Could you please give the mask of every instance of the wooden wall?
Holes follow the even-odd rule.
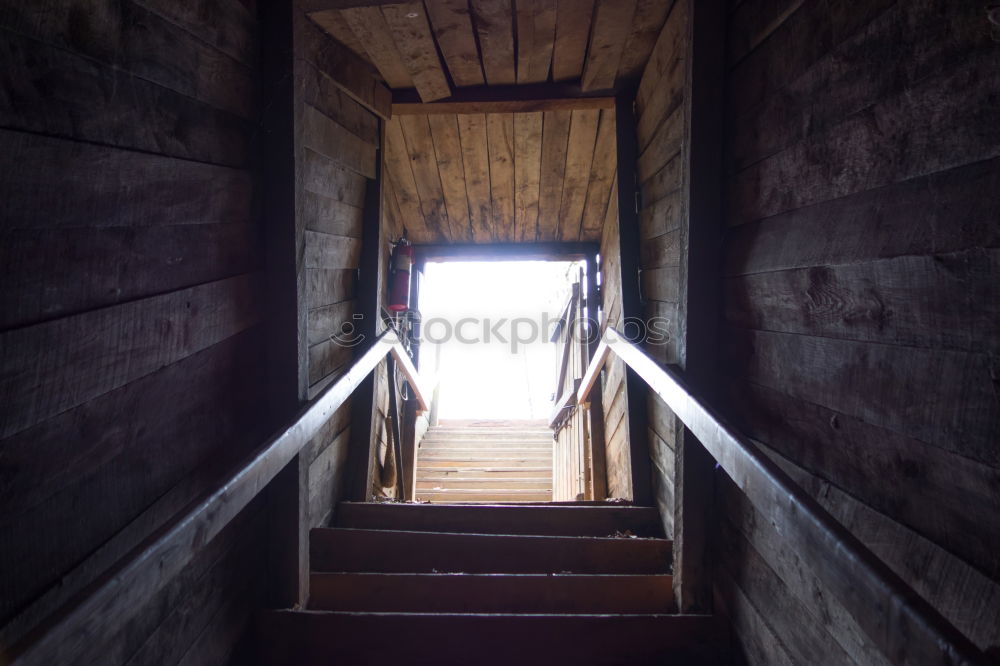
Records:
[[[313,397],[347,370],[354,356],[353,333],[341,331],[344,324],[358,328],[356,294],[361,254],[366,191],[376,174],[377,149],[380,141],[380,119],[350,95],[344,84],[342,48],[298,10],[294,14],[295,144],[296,158],[295,195],[298,271],[300,343],[300,393],[304,399]],[[303,486],[307,487],[308,527],[327,524],[343,491],[350,431],[351,404],[347,403],[333,416],[322,433],[305,450]]]
[[[983,649],[1000,646],[1000,453],[996,441],[1000,420],[996,383],[1000,294],[1000,205],[995,194],[1000,183],[1000,78],[996,65],[999,53],[983,4],[940,0],[881,0],[857,4],[748,0],[731,4],[728,39],[726,181],[729,226],[724,256],[724,330],[728,410],[740,426],[907,582]],[[719,593],[733,618],[748,663],[889,663],[871,645],[863,630],[818,583],[809,566],[788,549],[767,517],[757,514],[727,480],[719,479],[717,500],[725,515],[719,541]]]
[[[687,128],[685,93],[688,84],[686,62],[689,13],[687,0],[673,2],[642,76],[635,100],[635,128],[639,153],[636,174],[641,205],[639,222],[641,281],[644,316],[658,327],[643,346],[646,351],[661,364],[683,364],[683,293],[686,228],[686,214],[682,167],[686,162],[682,147]],[[653,494],[668,536],[673,534],[675,503],[675,462],[680,426],[663,402],[651,395],[647,406],[649,447],[653,468]]]
[[[9,648],[213,483],[214,476],[264,437],[262,308],[259,297],[262,263],[252,167],[258,28],[253,0],[205,0],[199,3],[48,0],[5,4],[0,11],[0,202],[0,350],[0,535],[0,647]],[[112,628],[92,646],[103,663],[225,663],[252,607],[263,597],[263,550],[253,547],[264,526],[261,502],[255,502],[125,626]]]
[[[632,470],[629,430],[628,392],[626,388],[626,375],[624,362],[612,354],[602,372],[602,401],[604,417],[607,493],[608,498],[633,499]],[[622,290],[621,253],[618,207],[617,184],[614,184],[604,222],[600,246],[600,261],[601,329],[602,333],[610,326],[620,329],[622,322]]]

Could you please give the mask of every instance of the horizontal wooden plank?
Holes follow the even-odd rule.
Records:
[[[674,230],[646,240],[642,244],[640,248],[640,260],[643,270],[672,266],[680,266],[680,229]]]
[[[358,267],[359,263],[361,244],[360,239],[311,231],[304,231],[305,248],[304,267],[308,269],[354,269]]]
[[[253,69],[237,61],[138,3],[97,0],[86,15],[80,15],[71,3],[41,2],[11,6],[0,18],[0,25],[14,32],[91,59],[244,118],[255,118],[256,111]]]
[[[839,521],[869,547],[898,575],[912,585],[914,589],[984,650],[992,649],[1000,636],[1000,585],[894,520],[874,510],[825,480],[807,473],[766,446],[760,445],[762,450]]]
[[[614,97],[582,97],[580,98],[546,99],[468,102],[398,103],[393,103],[392,108],[393,115],[463,114],[490,113],[524,113],[581,109],[610,109],[614,107]]]
[[[0,99],[0,127],[22,130],[225,165],[243,166],[249,158],[249,136],[247,124],[239,118],[156,84],[62,49],[51,47],[4,30],[0,36],[0,58],[8,63],[3,72],[3,95]]]
[[[299,215],[305,229],[330,235],[360,238],[362,234],[362,226],[363,212],[362,208],[343,203],[333,198],[307,191],[303,191],[301,195],[301,203],[299,209]]]
[[[0,329],[29,325],[52,319],[250,272],[261,266],[256,236],[251,226],[245,224],[192,224],[160,227],[108,227],[96,229],[16,230],[0,232],[0,277],[5,287],[0,296]]]
[[[355,301],[341,301],[339,303],[311,308],[307,315],[307,339],[310,346],[329,340],[333,336],[341,335],[344,331],[344,325],[355,325],[353,318],[355,307]]]
[[[729,232],[724,261],[724,275],[734,275],[835,264],[847,264],[908,255],[927,255],[950,253],[978,247],[997,247],[1000,243],[1000,227],[992,222],[1000,217],[1000,202],[994,197],[977,197],[977,193],[994,191],[1000,188],[1000,159],[993,159],[873,190],[776,216],[755,224],[737,227]]]
[[[310,309],[353,299],[355,295],[356,283],[356,271],[349,269],[306,269],[306,301]]]
[[[141,5],[165,18],[248,66],[255,66],[257,62],[257,32],[258,28],[252,6],[240,0],[202,0],[197,3],[177,3],[170,0],[135,0]]]
[[[982,51],[970,56],[957,70],[929,78],[902,94],[883,100],[824,132],[812,136],[740,173],[729,187],[730,204],[730,224],[740,224],[810,205],[998,156],[1000,152],[1000,124],[993,122],[989,99],[998,73],[992,65],[992,52]]]
[[[992,363],[986,354],[902,347],[762,331],[734,330],[729,333],[734,371],[742,373],[750,381],[857,418],[861,420],[992,465],[1000,464],[1000,453],[993,444],[993,435],[1000,426],[1000,408],[993,394]]]
[[[261,317],[256,297],[256,275],[244,275],[11,331],[0,335],[0,345],[3,349],[4,367],[0,382],[0,394],[7,405],[0,432],[6,437],[204,349],[253,325]]]
[[[531,658],[540,663],[614,663],[621,660],[622,645],[629,645],[629,659],[637,663],[654,663],[666,655],[682,664],[710,663],[718,659],[717,648],[726,641],[714,619],[702,616],[631,615],[582,615],[466,614],[381,614],[277,611],[262,616],[259,630],[267,647],[261,654],[266,664],[297,663],[320,664],[328,653],[331,642],[338,645],[338,653],[353,664],[371,660],[381,663],[411,660],[418,663],[466,663],[470,654],[476,654],[476,664],[491,666],[515,663],[524,659],[524,646],[532,645]],[[395,637],[393,641],[380,640],[387,635]]]
[[[341,165],[369,178],[375,178],[375,165],[376,147],[355,136],[335,121],[311,106],[305,105],[302,117],[302,141],[304,146],[328,158]]]
[[[3,550],[2,616],[7,622],[15,611],[23,614],[3,632],[6,646],[14,643],[13,635],[27,630],[92,581],[176,511],[180,510],[209,478],[207,460],[223,446],[244,451],[249,436],[261,427],[253,412],[260,409],[258,376],[250,361],[261,340],[250,330],[6,439],[1,443],[12,470],[2,492],[4,510],[0,518],[5,534],[18,539]],[[95,514],[87,521],[77,519],[81,501],[94,508]],[[100,432],[100,436],[82,439],[71,433]],[[202,473],[190,474],[198,463],[207,463]],[[187,473],[191,482],[172,491]],[[166,512],[150,506],[163,499]],[[136,517],[152,510],[150,520]]]
[[[111,624],[118,626],[134,617],[143,600],[163,589],[196,555],[254,500],[268,484],[320,430],[322,426],[345,401],[392,346],[400,343],[393,333],[386,333],[369,347],[354,366],[320,396],[303,409],[290,425],[259,447],[214,490],[204,495],[184,513],[165,525],[139,547],[139,555],[117,563],[109,583],[93,589],[47,627],[44,634],[47,639],[15,647],[15,653],[25,663],[37,664],[58,663],[69,659],[98,660],[102,646],[87,638],[104,634],[103,628]]]
[[[880,343],[983,353],[1000,353],[1000,342],[995,334],[996,322],[1000,320],[1000,249],[974,249],[959,252],[926,256],[905,256],[843,266],[827,266],[762,273],[729,279],[724,282],[724,304],[726,320],[741,327]]]
[[[494,535],[391,531],[337,528],[312,530],[310,537],[311,560],[314,571],[360,572],[365,571],[413,573],[432,572],[493,573],[606,573],[635,574],[668,573],[671,543],[661,539],[621,539],[607,538]],[[380,552],[384,555],[374,562],[366,555],[371,552]]]
[[[1000,480],[1000,470],[844,414],[759,385],[740,382],[730,386],[734,417],[742,430],[813,474],[818,474],[854,497],[936,543],[989,575],[996,576],[998,568],[992,545],[998,537],[990,519],[1000,511],[1000,501],[992,490]],[[877,481],[890,477],[894,480],[891,486]]]
[[[318,573],[311,577],[310,608],[323,610],[389,612],[459,612],[662,613],[670,609],[672,604],[671,575],[604,576],[517,574],[362,574]]]
[[[358,208],[363,208],[367,182],[366,177],[357,172],[339,165],[329,158],[305,147],[302,152],[302,186],[305,191],[316,193]]]
[[[0,224],[3,229],[36,229],[158,226],[211,223],[250,223],[253,199],[252,178],[248,172],[230,168],[0,129],[0,197],[4,202],[4,215]],[[59,196],[53,196],[53,185],[58,181]]]
[[[335,121],[363,141],[375,146],[379,145],[379,128],[378,117],[345,92],[326,74],[310,62],[305,61],[308,66],[295,69],[299,81],[301,100]]]
[[[347,468],[348,446],[350,442],[351,430],[348,426],[335,435],[333,439],[309,465],[307,474],[310,527],[328,524],[330,517],[343,494],[347,480]]]
[[[644,183],[652,177],[666,165],[681,149],[684,129],[684,108],[680,107],[676,110],[661,124],[640,155],[637,164],[637,175],[639,183]]]
[[[992,47],[988,31],[982,30],[982,11],[973,5],[955,7],[941,0],[921,0],[917,2],[896,4],[875,18],[870,25],[813,64],[807,72],[765,100],[759,107],[734,122],[730,154],[730,169],[741,169],[802,139],[820,132],[877,101],[899,94],[926,78],[960,66],[963,60]],[[948,11],[949,21],[941,22],[940,15]]]

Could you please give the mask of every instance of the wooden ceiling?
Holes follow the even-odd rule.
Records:
[[[385,163],[387,173],[386,212],[408,229],[410,239],[415,243],[477,242],[599,241],[610,197],[616,196],[615,114],[613,108],[516,113],[394,115],[387,124]]]
[[[423,103],[446,98],[463,87],[532,84],[551,82],[578,83],[583,92],[611,89],[621,80],[638,78],[651,52],[672,3],[668,0],[463,0],[429,0],[391,4],[381,0],[306,0],[312,19],[334,37],[374,65],[392,90],[415,88]]]

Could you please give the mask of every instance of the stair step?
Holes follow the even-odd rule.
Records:
[[[519,479],[487,478],[474,478],[430,476],[422,476],[417,484],[417,490],[456,489],[478,489],[485,488],[522,489],[551,490],[552,482],[551,478],[527,478]]]
[[[469,467],[448,467],[418,468],[418,470],[430,476],[441,478],[486,479],[495,479],[508,478],[512,479],[538,477],[551,478],[551,467],[531,467],[527,466],[509,467],[479,467],[471,466]]]
[[[486,488],[487,489],[457,489],[425,490],[416,492],[416,500],[430,502],[464,502],[468,501],[493,503],[500,502],[517,502],[521,501],[540,502],[551,500],[552,494],[551,489],[546,490],[530,489],[514,489],[510,490]]]
[[[445,573],[576,573],[649,574],[670,573],[672,542],[662,539],[648,539],[472,534],[339,528],[314,528],[310,535],[310,554],[313,571],[324,572]]]
[[[445,459],[431,459],[418,457],[417,472],[425,469],[472,468],[495,468],[499,467],[506,468],[537,468],[544,469],[551,473],[551,460],[531,459],[524,458],[496,460],[492,458],[480,457],[476,459],[451,460]]]
[[[540,460],[550,460],[553,452],[549,449],[527,449],[523,448],[511,449],[469,448],[448,447],[437,449],[421,449],[418,453],[418,459],[438,459],[452,457],[458,459],[463,459],[467,457],[482,457],[490,459],[501,460],[512,458],[536,458]]]
[[[672,576],[668,575],[598,575],[496,574],[427,574],[315,573],[311,576],[310,609],[341,611],[459,613],[480,612],[503,613],[664,613],[673,610]]]
[[[726,642],[718,623],[709,616],[673,615],[596,615],[348,613],[324,611],[267,611],[258,615],[258,632],[263,665],[373,664],[398,662],[409,665],[494,664],[654,664],[679,664],[694,665],[718,663],[716,651]]]
[[[663,537],[663,530],[656,508],[600,504],[576,505],[493,506],[464,506],[409,504],[387,504],[342,502],[338,506],[335,518],[336,526],[350,528],[460,533],[501,534],[608,537],[618,532],[628,531],[640,537]]]

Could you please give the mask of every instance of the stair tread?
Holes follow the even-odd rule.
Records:
[[[582,574],[412,573],[327,572],[311,574],[310,608],[327,610],[397,612],[515,612],[600,613],[604,612],[665,613],[673,608],[672,577],[668,574]]]
[[[338,527],[357,527],[375,529],[390,529],[405,526],[411,531],[464,532],[582,536],[607,536],[619,531],[629,531],[639,536],[664,536],[658,512],[655,508],[602,503],[598,504],[554,504],[548,503],[516,506],[494,505],[473,506],[442,503],[433,505],[396,503],[384,504],[344,502],[339,505],[334,519]]]
[[[612,664],[630,663],[699,664],[712,663],[721,644],[719,623],[709,616],[650,614],[517,614],[495,613],[365,613],[308,611],[271,611],[260,614],[257,634],[262,637],[264,664],[329,664],[335,657],[338,663],[379,663],[389,659],[403,659],[408,664],[540,664],[563,663]]]
[[[410,573],[431,572],[510,573],[668,573],[670,568],[672,541],[657,538],[635,539],[613,537],[485,534],[396,530],[379,530],[348,528],[314,528],[310,534],[310,553],[314,571],[360,572],[365,571]],[[379,553],[377,558],[370,557],[370,553]]]

